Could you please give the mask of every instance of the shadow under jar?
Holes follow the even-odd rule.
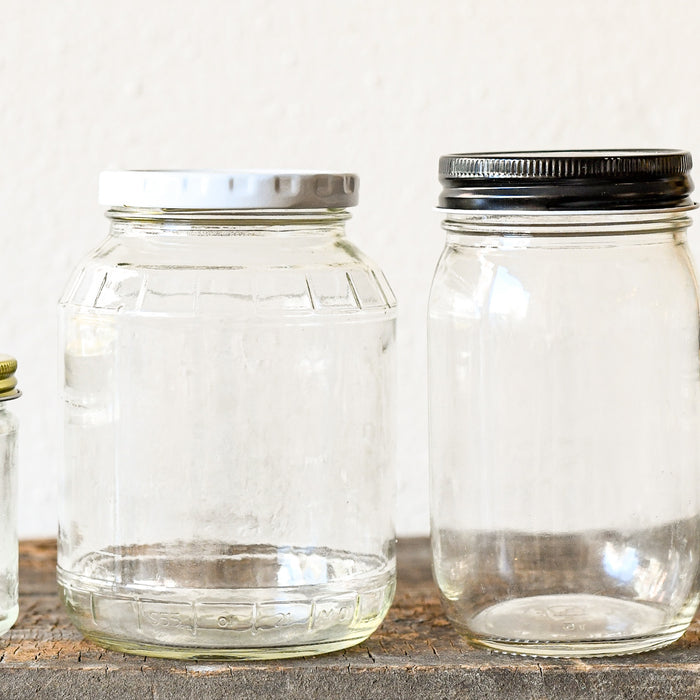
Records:
[[[689,153],[670,151],[587,151],[498,154],[462,154],[440,159],[446,245],[437,267],[429,303],[432,540],[434,571],[449,620],[472,642],[498,651],[543,656],[593,656],[641,652],[668,644],[683,635],[699,604],[700,520],[698,441],[700,386],[698,303],[696,284],[686,242],[691,187]]]
[[[345,222],[357,198],[357,178],[351,175],[292,173],[123,172],[102,174],[101,202],[110,206],[110,235],[78,268],[60,303],[64,382],[65,447],[58,550],[58,583],[70,617],[84,635],[108,647],[132,653],[185,658],[270,658],[322,653],[362,642],[378,627],[392,600],[395,584],[393,509],[394,481],[394,297],[381,271],[345,238]]]

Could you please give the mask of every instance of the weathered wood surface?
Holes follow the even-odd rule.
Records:
[[[180,662],[131,656],[106,651],[84,640],[69,623],[55,594],[55,543],[51,541],[23,542],[20,549],[20,616],[15,626],[1,641],[0,674],[0,698],[197,698],[236,698],[260,700],[269,697],[300,698],[421,698],[588,699],[700,698],[700,623],[697,618],[683,639],[666,649],[643,655],[596,660],[539,660],[505,656],[471,648],[451,629],[443,615],[431,576],[427,541],[413,540],[399,544],[399,582],[396,600],[383,625],[366,643],[345,651],[318,657],[276,662]]]

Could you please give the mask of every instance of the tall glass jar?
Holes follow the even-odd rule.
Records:
[[[686,240],[692,189],[689,153],[670,151],[502,153],[443,156],[440,166],[446,245],[435,274],[429,307],[432,521],[434,571],[449,619],[471,642],[500,651],[545,656],[588,656],[633,653],[666,645],[681,636],[695,614],[700,594],[700,506],[698,444],[700,386],[698,296]]]
[[[15,416],[7,408],[8,402],[20,396],[15,375],[17,363],[13,357],[0,354],[0,539],[0,634],[7,632],[16,622],[18,615],[18,546],[16,509],[17,489],[17,448],[18,422]]]
[[[105,646],[133,653],[184,658],[221,657],[260,658],[305,655],[340,649],[361,642],[377,628],[391,603],[395,585],[393,509],[394,478],[395,300],[382,272],[345,237],[347,208],[357,203],[358,178],[346,174],[235,172],[130,172],[103,173],[100,191],[112,225],[108,237],[79,265],[60,303],[64,376],[65,451],[58,546],[58,583],[69,614],[83,634]]]

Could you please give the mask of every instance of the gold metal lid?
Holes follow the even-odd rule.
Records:
[[[17,363],[16,359],[8,355],[0,354],[0,401],[12,399],[20,396],[21,392],[16,388],[17,384],[17,380],[15,376],[15,372],[17,368]]]

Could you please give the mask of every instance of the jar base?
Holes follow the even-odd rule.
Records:
[[[503,653],[543,657],[586,657],[624,655],[644,652],[666,646],[681,637],[692,619],[692,613],[677,617],[670,622],[667,611],[659,606],[605,596],[582,594],[560,594],[535,596],[502,602],[484,609],[471,619],[468,625],[452,620],[456,627],[473,644]]]
[[[131,548],[126,556],[110,559],[97,552],[83,560],[83,565],[104,576],[109,573],[106,562],[111,561],[112,580],[57,569],[59,592],[73,623],[85,636],[103,646],[126,653],[184,659],[221,658],[253,659],[280,658],[326,653],[351,646],[364,640],[380,625],[394,597],[395,577],[393,562],[328,550],[277,550],[271,547],[240,547],[225,555],[207,555],[203,547],[195,554],[166,557]]]
[[[18,618],[19,609],[17,604],[12,607],[1,612],[0,617],[0,635],[3,635],[9,631],[15,623]]]
[[[284,647],[267,647],[204,649],[150,644],[132,641],[115,639],[81,631],[87,639],[106,649],[133,655],[182,660],[243,660],[257,661],[321,655],[349,648],[365,641],[374,631],[376,627],[356,637],[304,645]]]

